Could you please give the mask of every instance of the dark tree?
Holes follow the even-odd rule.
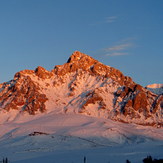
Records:
[[[147,158],[143,159],[143,162],[146,163],[152,163],[153,161],[151,156],[147,156]]]
[[[84,163],[86,163],[86,157],[84,155]]]
[[[8,163],[8,158],[6,156],[6,162],[4,163]]]
[[[7,156],[4,160],[4,157],[2,163],[9,163]]]

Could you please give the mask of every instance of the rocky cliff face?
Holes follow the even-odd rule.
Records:
[[[15,79],[7,83],[2,84],[0,95],[0,103],[1,109],[3,109],[9,111],[12,109],[23,111],[27,111],[30,114],[34,114],[38,111],[43,112],[45,111],[45,102],[48,100],[45,94],[41,94],[39,91],[39,87],[33,82],[29,76],[23,76],[19,77],[20,73],[18,74],[16,74]]]
[[[14,78],[11,82],[2,83],[0,86],[0,107],[1,111],[9,111],[13,109],[18,110],[18,112],[27,112],[30,114],[35,114],[41,112],[48,112],[56,110],[65,113],[70,112],[74,112],[91,116],[102,117],[124,122],[129,123],[134,123],[146,125],[162,126],[163,122],[162,116],[163,112],[163,94],[157,95],[153,93],[132,81],[130,77],[125,76],[118,70],[112,67],[107,66],[87,55],[76,51],[70,57],[66,64],[55,66],[53,70],[50,72],[39,66],[35,71],[31,70],[26,70],[16,73]]]

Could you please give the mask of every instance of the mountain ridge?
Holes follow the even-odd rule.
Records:
[[[73,112],[81,114],[85,114],[91,116],[108,118],[117,121],[128,123],[135,123],[145,125],[162,126],[162,118],[163,96],[155,94],[140,85],[135,83],[131,78],[123,75],[123,73],[113,67],[107,66],[87,55],[76,50],[69,58],[65,64],[56,66],[51,71],[47,71],[44,67],[39,66],[34,70],[24,70],[15,74],[14,79],[9,82],[3,83],[1,84],[0,93],[0,111],[4,110],[9,111],[13,109],[22,112],[26,111],[33,116],[39,112],[43,113],[52,110],[57,110],[64,113]]]

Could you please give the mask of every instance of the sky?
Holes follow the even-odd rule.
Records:
[[[52,70],[54,66],[64,64],[72,53],[77,50],[83,53],[87,54],[105,64],[118,69],[125,75],[132,77],[135,82],[144,86],[155,83],[163,83],[163,4],[163,0],[80,0],[0,0],[0,83],[11,80],[16,72],[26,69],[34,69],[38,66],[42,66],[48,70]]]

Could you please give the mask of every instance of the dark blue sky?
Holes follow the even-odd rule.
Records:
[[[55,65],[65,63],[70,55],[76,50],[78,50],[91,56],[105,64],[109,65],[121,70],[124,74],[132,77],[134,81],[144,86],[148,84],[157,83],[163,83],[163,26],[163,0],[87,0],[5,0],[1,0],[0,5],[0,83],[12,79],[15,73],[24,69],[34,69],[39,65],[44,67],[50,71]]]

